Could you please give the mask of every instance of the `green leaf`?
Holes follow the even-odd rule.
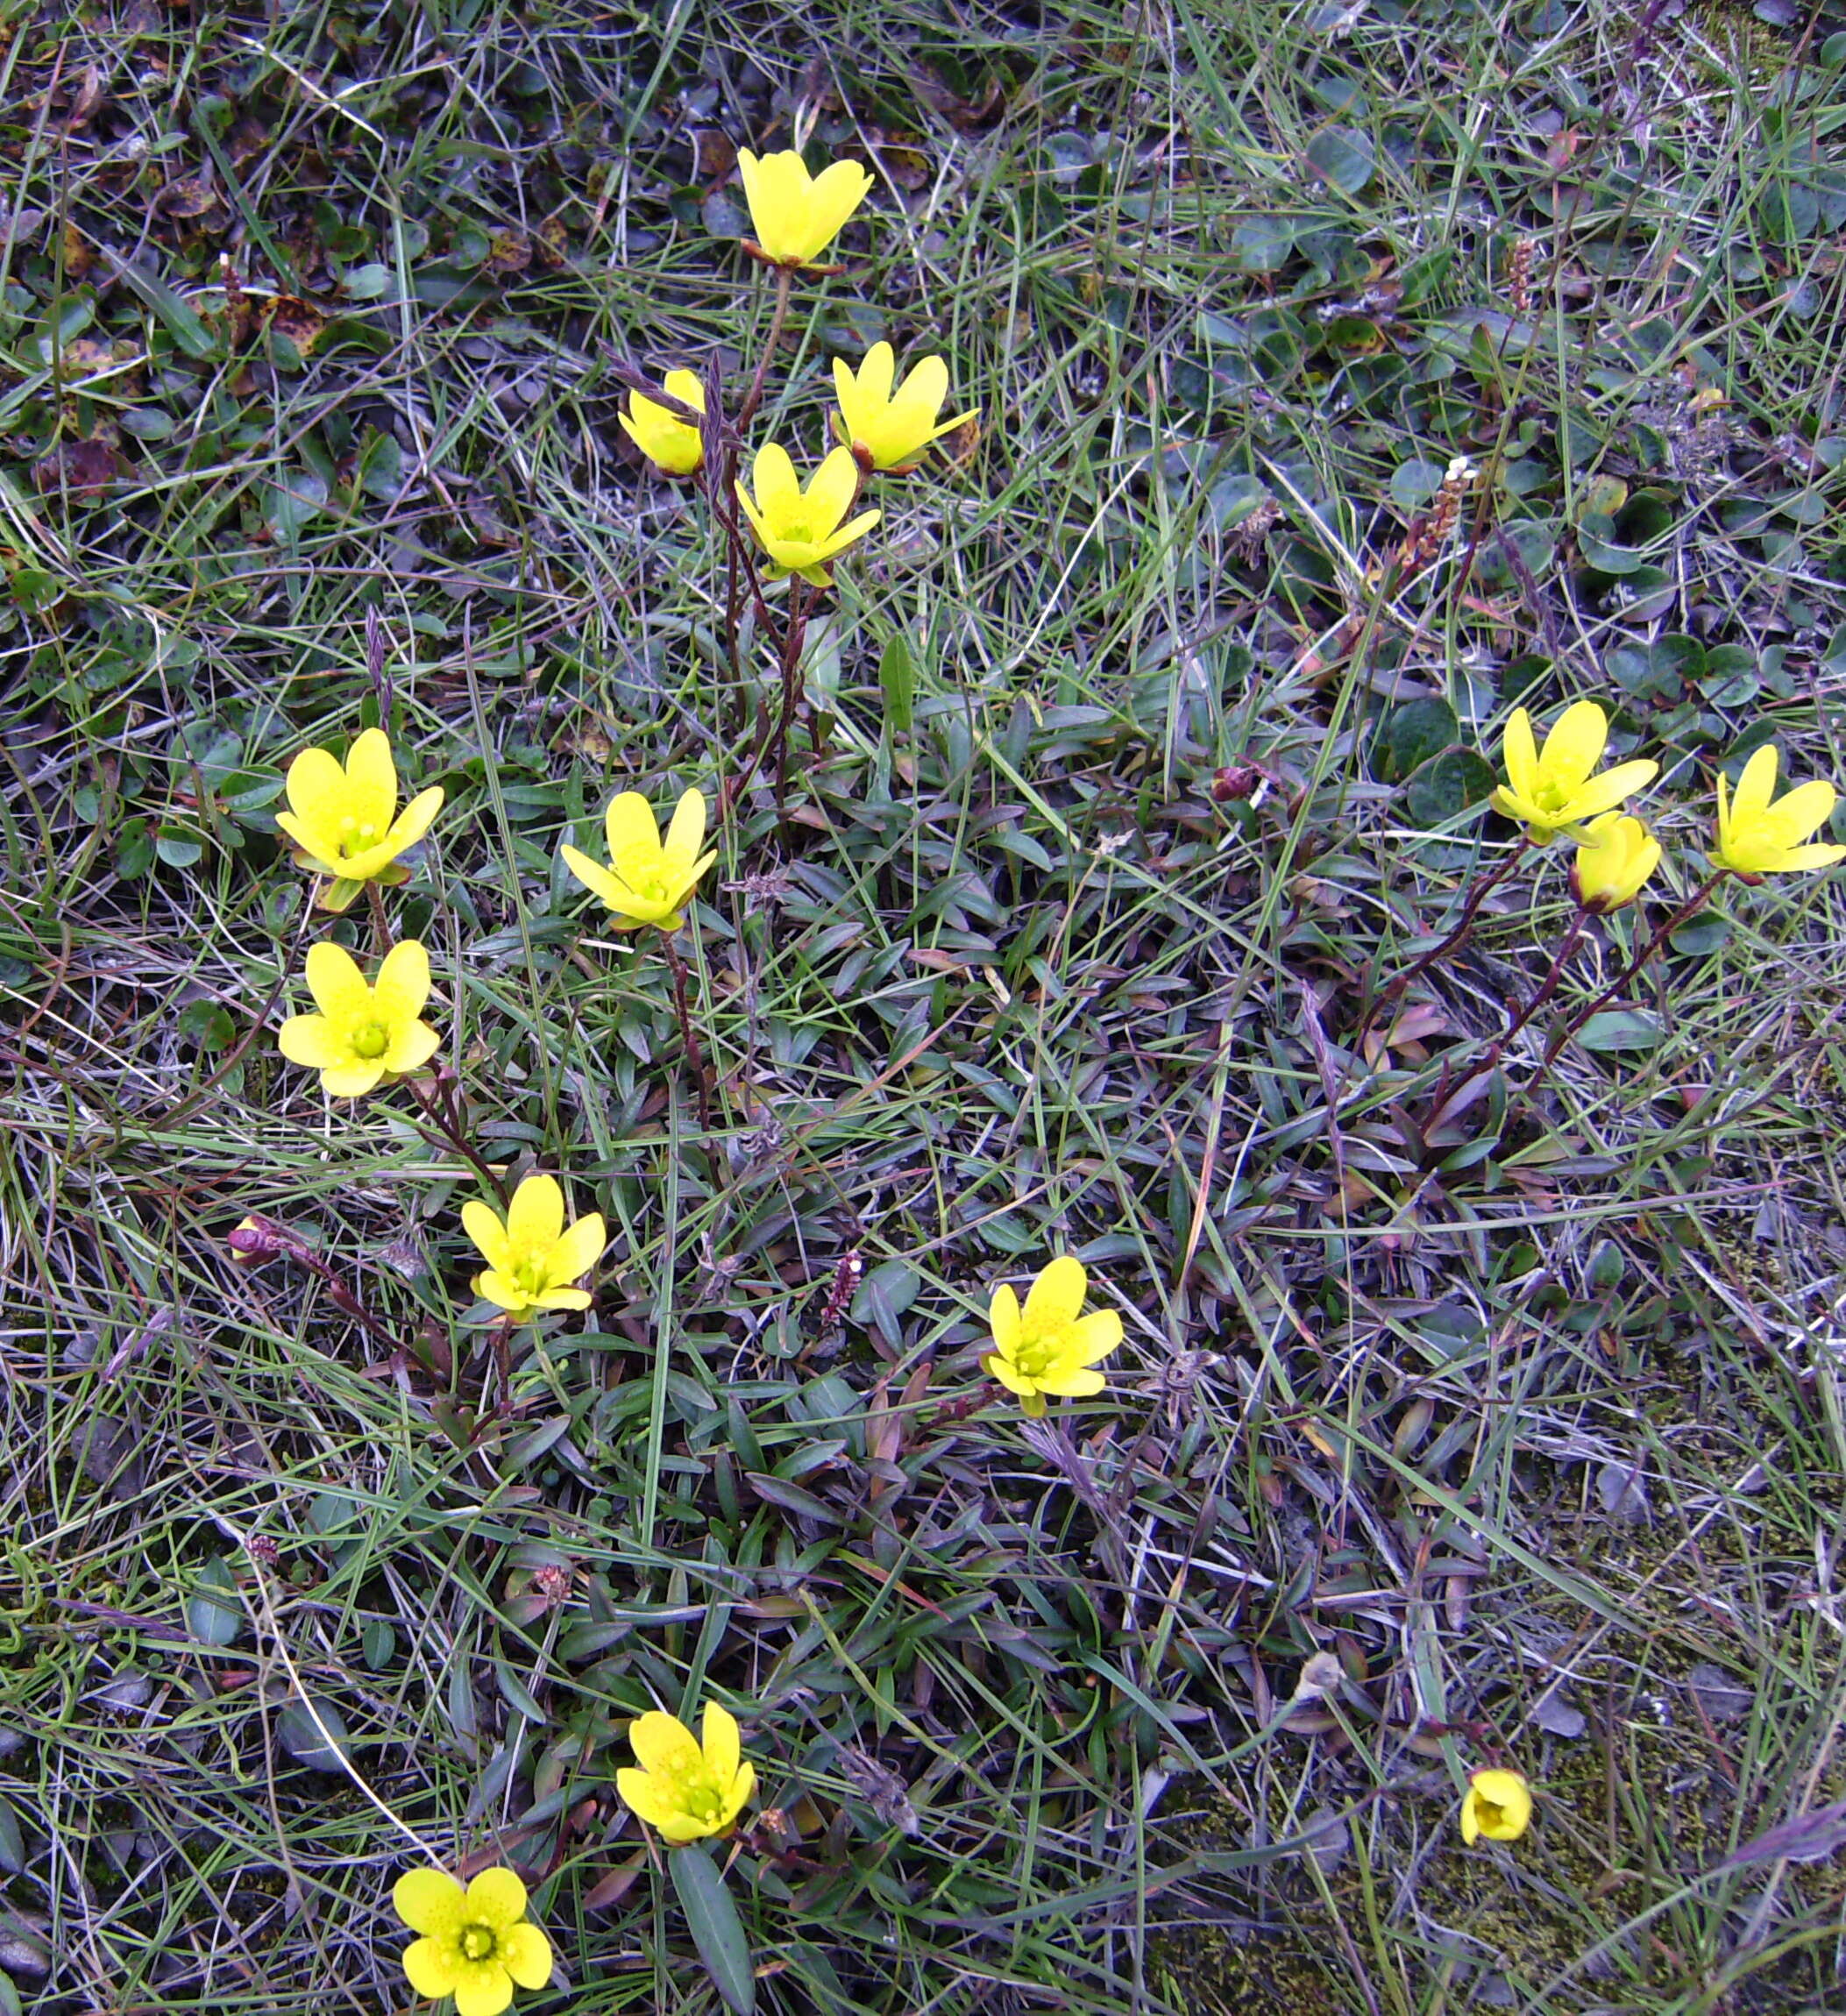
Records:
[[[200,1643],[216,1648],[229,1647],[242,1635],[246,1621],[245,1610],[238,1596],[236,1579],[224,1558],[215,1557],[206,1561],[195,1579],[194,1592],[184,1606],[188,1632]]]
[[[389,1666],[396,1654],[397,1642],[396,1634],[392,1625],[382,1618],[374,1618],[367,1622],[362,1631],[361,1642],[363,1656],[369,1670],[374,1672],[382,1672]]]
[[[1657,1047],[1663,1033],[1655,1018],[1630,1010],[1609,1010],[1592,1016],[1575,1037],[1576,1041],[1587,1050],[1601,1053],[1645,1051]]]
[[[220,341],[186,302],[163,282],[130,264],[117,264],[114,267],[116,277],[124,281],[152,309],[184,353],[201,361],[217,355],[221,348]]]
[[[1480,754],[1471,749],[1452,748],[1422,766],[1409,781],[1406,791],[1406,807],[1414,824],[1431,829],[1445,827],[1485,799],[1496,783],[1495,772]]]
[[[328,487],[323,479],[309,470],[289,471],[282,480],[266,486],[265,507],[266,522],[277,544],[287,549],[296,544],[303,529],[322,512],[327,503]]]
[[[1446,700],[1424,697],[1393,706],[1381,720],[1371,747],[1371,770],[1375,780],[1388,784],[1401,783],[1424,763],[1456,742],[1459,734],[1459,719]]]
[[[237,1033],[231,1015],[221,1004],[207,999],[189,1003],[177,1017],[176,1030],[180,1040],[206,1051],[218,1052],[229,1047]]]
[[[25,1849],[21,1828],[11,1806],[4,1799],[0,1799],[0,1870],[11,1874],[22,1873],[25,1867]]]
[[[717,1992],[734,2016],[752,2016],[756,2006],[755,1979],[749,1941],[741,1920],[715,1863],[702,1847],[691,1844],[671,1849],[668,1858],[675,1889],[699,1955]]]
[[[1278,271],[1285,265],[1294,251],[1298,228],[1295,220],[1274,217],[1258,216],[1245,218],[1233,228],[1229,252],[1232,266],[1242,272],[1260,273]]]
[[[310,1703],[296,1701],[285,1707],[278,1719],[277,1734],[283,1748],[300,1763],[317,1771],[338,1771],[350,1751],[350,1736],[340,1712],[325,1695],[315,1695]]]
[[[893,632],[881,652],[878,671],[889,725],[895,735],[907,733],[912,726],[915,666],[907,635],[900,629]]]
[[[146,822],[136,820],[125,828],[117,844],[115,859],[115,871],[119,879],[135,881],[146,874],[154,860],[154,841],[152,831]]]
[[[1369,138],[1353,128],[1334,125],[1315,135],[1303,152],[1307,164],[1325,181],[1344,195],[1355,195],[1371,181],[1376,170],[1376,158]]]

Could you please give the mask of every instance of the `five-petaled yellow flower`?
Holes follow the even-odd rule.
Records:
[[[755,234],[755,250],[770,263],[792,268],[813,264],[863,200],[872,185],[872,177],[860,163],[845,160],[832,162],[818,177],[811,176],[799,153],[786,151],[759,157],[745,148],[737,156]]]
[[[582,1310],[591,1306],[589,1293],[572,1286],[596,1263],[607,1244],[604,1218],[593,1211],[565,1228],[564,1196],[557,1182],[547,1174],[525,1177],[513,1195],[504,1222],[487,1204],[471,1199],[460,1208],[464,1227],[489,1265],[472,1283],[476,1293],[518,1317],[550,1309]]]
[[[870,531],[883,515],[875,508],[841,523],[856,499],[860,472],[851,449],[841,445],[831,451],[803,490],[788,453],[778,444],[768,443],[759,449],[751,465],[755,498],[739,481],[736,494],[772,564],[772,575],[795,572],[817,587],[831,586],[824,564]]]
[[[753,1764],[742,1760],[738,1724],[723,1706],[707,1702],[702,1720],[703,1745],[678,1718],[656,1710],[643,1714],[629,1726],[629,1739],[641,1769],[621,1769],[616,1775],[619,1794],[635,1814],[674,1845],[729,1832],[751,1795],[756,1780]]]
[[[572,874],[616,915],[615,930],[653,926],[671,933],[684,924],[683,908],[701,877],[717,858],[715,852],[699,853],[706,829],[706,810],[704,796],[694,788],[681,796],[664,841],[650,802],[640,792],[621,792],[608,805],[605,823],[612,864],[606,870],[569,844],[560,850]]]
[[[1660,766],[1650,758],[1624,762],[1596,776],[1608,738],[1608,720],[1601,706],[1584,699],[1570,706],[1547,734],[1542,749],[1536,748],[1530,718],[1525,708],[1516,709],[1507,724],[1502,748],[1509,784],[1494,789],[1489,802],[1503,815],[1523,822],[1530,841],[1545,845],[1559,832],[1580,827],[1597,814],[1613,809],[1653,777]]]
[[[1715,865],[1751,879],[1765,874],[1826,868],[1846,857],[1846,847],[1829,843],[1801,844],[1831,816],[1835,802],[1835,786],[1824,780],[1811,780],[1793,787],[1771,804],[1779,763],[1777,745],[1768,742],[1752,753],[1739,777],[1734,799],[1729,795],[1723,773],[1717,775],[1717,846],[1708,857]]]
[[[629,412],[618,415],[619,422],[645,457],[667,473],[687,476],[699,469],[703,458],[702,438],[699,429],[642,394],[629,390]],[[706,409],[703,384],[694,372],[682,368],[668,372],[664,380],[664,390],[701,414]]]
[[[1500,1768],[1489,1768],[1474,1771],[1461,1805],[1460,1825],[1465,1842],[1471,1845],[1480,1838],[1501,1842],[1513,1842],[1524,1833],[1531,1817],[1532,1801],[1528,1780],[1518,1771]]]
[[[434,1998],[453,1994],[458,2016],[501,2016],[513,2000],[514,1985],[537,1990],[546,1985],[552,1970],[551,1950],[544,1932],[524,1918],[528,1896],[522,1880],[511,1870],[496,1866],[478,1874],[465,1888],[444,1871],[429,1867],[405,1873],[394,1886],[394,1905],[403,1923],[421,1935],[401,1956],[404,1971],[416,1993]]]
[[[939,422],[936,417],[948,392],[948,370],[941,357],[926,357],[917,363],[894,391],[895,358],[891,344],[880,341],[869,349],[856,375],[843,359],[835,358],[833,369],[839,402],[834,428],[863,471],[905,471],[913,465],[930,443],[978,416],[978,409],[971,409]]]
[[[1580,841],[1569,877],[1578,902],[1587,911],[1604,915],[1632,902],[1660,862],[1662,848],[1639,818],[1610,810],[1590,820]]]
[[[408,879],[408,870],[396,864],[398,856],[424,835],[444,800],[441,786],[428,787],[396,814],[397,777],[388,739],[382,730],[371,728],[355,738],[344,765],[330,750],[316,747],[300,751],[291,764],[285,782],[289,810],[276,814],[277,825],[296,843],[298,864],[344,881],[399,883]]]
[[[356,1097],[372,1090],[387,1075],[413,1072],[429,1061],[440,1044],[437,1032],[418,1019],[430,990],[430,968],[422,943],[408,939],[391,947],[369,985],[351,955],[335,942],[322,941],[309,948],[305,964],[307,983],[320,1013],[289,1016],[278,1033],[279,1047],[288,1060],[321,1071],[323,1089],[334,1097]]]
[[[1080,1397],[1101,1393],[1106,1381],[1093,1367],[1121,1344],[1125,1330],[1120,1316],[1111,1310],[1082,1315],[1087,1288],[1086,1271],[1076,1259],[1066,1254],[1052,1260],[1033,1282],[1022,1310],[1013,1288],[1004,1284],[994,1291],[989,1311],[995,1349],[981,1359],[985,1370],[1005,1388],[1020,1397],[1023,1412],[1036,1418],[1047,1413],[1045,1395]]]

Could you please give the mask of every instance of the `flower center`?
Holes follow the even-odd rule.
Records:
[[[1014,1354],[1014,1364],[1019,1372],[1028,1378],[1038,1378],[1046,1372],[1061,1340],[1061,1330],[1047,1333],[1028,1326],[1024,1328]]]
[[[383,1055],[389,1046],[389,1032],[382,1023],[375,1021],[358,1026],[351,1033],[351,1045],[355,1056],[371,1061]]]
[[[377,827],[370,822],[361,822],[351,814],[341,818],[339,851],[343,858],[365,850],[373,843],[378,836]]]
[[[1504,1807],[1476,1792],[1477,1817],[1482,1831],[1491,1834],[1503,1823]]]
[[[1534,794],[1534,802],[1540,810],[1548,813],[1554,813],[1563,810],[1573,794],[1570,787],[1556,783],[1547,783],[1539,785]]]
[[[818,543],[811,524],[806,516],[785,519],[776,528],[779,540],[792,544],[812,545]]]
[[[532,1251],[519,1254],[510,1271],[511,1281],[526,1295],[535,1296],[543,1292],[548,1285],[548,1270],[545,1255]]]
[[[496,1950],[497,1938],[494,1930],[485,1924],[472,1923],[465,1927],[460,1939],[461,1951],[465,1958],[473,1962],[480,1962],[492,1956]]]

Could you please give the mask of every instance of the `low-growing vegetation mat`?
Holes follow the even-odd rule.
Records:
[[[1841,533],[1846,26],[1806,4],[1153,0],[1147,4],[9,0],[0,35],[0,2012],[408,2011],[393,1884],[419,1865],[517,1870],[556,1964],[522,2011],[684,2012],[1789,2012],[1845,2006],[1841,1127],[1846,1068],[1840,871],[1710,875],[1716,783],[1773,742],[1783,784],[1845,777],[1846,545]],[[820,460],[834,379],[878,343],[947,365],[949,433],[863,494],[883,520],[808,584],[742,587],[755,540],[719,485],[663,476],[619,424],[635,389],[689,367],[756,446]],[[1630,803],[1665,851],[1634,902],[1579,905],[1572,833],[1538,848],[1489,805],[1516,708],[1545,728],[1584,699],[1607,713],[1609,760],[1658,764]],[[432,1062],[347,1098],[277,1047],[316,941],[374,958],[395,937],[428,948]],[[291,763],[374,730],[441,810],[402,867],[339,912],[276,827]],[[638,1716],[732,1713],[755,1776],[734,1831],[676,1849],[618,1787]],[[1125,1331],[1094,1395],[1016,1394],[990,1375],[993,1298],[1064,1253]],[[460,1215],[542,1173],[607,1232],[574,1309],[508,1317]],[[621,929],[559,850],[607,862],[604,811],[704,795],[714,851],[678,928]],[[870,170],[826,262],[783,279],[756,259],[738,153]],[[1463,1842],[1462,1795],[1482,1769],[1530,1781],[1531,1823]]]

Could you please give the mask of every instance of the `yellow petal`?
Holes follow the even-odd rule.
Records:
[[[1846,847],[1829,843],[1790,847],[1783,850],[1773,862],[1765,864],[1765,871],[1780,872],[1812,870],[1828,868],[1846,858]]]
[[[1587,779],[1601,759],[1608,737],[1608,720],[1603,709],[1593,701],[1580,700],[1567,707],[1547,735],[1539,757],[1539,770],[1546,782],[1571,786]]]
[[[875,508],[860,515],[825,540],[819,550],[823,561],[843,550],[860,538],[881,521],[882,510]]]
[[[1003,1284],[994,1290],[989,1308],[990,1327],[998,1351],[1010,1359],[1018,1345],[1021,1324],[1021,1313],[1016,1292],[1011,1286]]]
[[[344,799],[346,789],[346,771],[330,750],[317,747],[302,750],[291,763],[285,782],[286,796],[294,813],[309,826],[318,826]]]
[[[948,393],[948,372],[943,358],[933,355],[920,359],[908,373],[892,404],[909,422],[928,424],[939,411]]]
[[[1024,1313],[1026,1324],[1041,1332],[1076,1322],[1088,1288],[1085,1270],[1074,1257],[1067,1254],[1054,1259],[1039,1274],[1028,1293]]]
[[[536,1305],[531,1294],[508,1274],[491,1267],[476,1276],[472,1285],[474,1292],[509,1313],[522,1314]]]
[[[703,1768],[703,1752],[690,1729],[675,1717],[657,1710],[644,1713],[629,1725],[628,1736],[635,1758],[646,1771],[671,1776],[687,1772],[699,1773]]]
[[[542,1252],[555,1244],[563,1230],[564,1209],[562,1189],[553,1176],[536,1173],[523,1179],[510,1201],[507,1221],[508,1242],[516,1250]]]
[[[694,788],[683,794],[677,805],[664,842],[665,853],[688,860],[697,857],[705,835],[706,821],[706,806],[703,793]]]
[[[806,496],[814,523],[830,533],[837,527],[854,500],[860,482],[859,468],[848,447],[838,446],[830,451],[809,483]]]
[[[503,1222],[487,1203],[471,1198],[462,1204],[460,1214],[465,1230],[474,1245],[493,1268],[505,1270],[511,1265],[511,1247]]]
[[[1104,1391],[1106,1381],[1101,1372],[1078,1366],[1050,1368],[1034,1381],[1040,1392],[1063,1397],[1090,1397]]]
[[[513,1984],[508,1971],[495,1961],[469,1965],[454,1985],[456,2016],[501,2016],[513,2001]]]
[[[1032,1378],[1017,1371],[1011,1361],[997,1352],[984,1355],[980,1362],[986,1373],[1005,1389],[1018,1395],[1028,1395],[1037,1391],[1036,1383]]]
[[[337,857],[337,835],[321,836],[309,822],[285,811],[275,814],[277,827],[294,841],[315,869],[323,874],[337,876],[344,871]]]
[[[1620,806],[1628,797],[1651,781],[1658,770],[1658,763],[1650,759],[1640,759],[1615,765],[1603,773],[1589,777],[1573,794],[1567,807],[1570,824],[1579,823],[1587,817]]]
[[[549,1981],[554,1962],[550,1943],[544,1933],[536,1925],[522,1923],[511,1927],[502,1936],[496,1956],[520,1986],[530,1989],[543,1988]]]
[[[714,1784],[721,1787],[728,1786],[738,1772],[741,1757],[741,1735],[735,1720],[721,1704],[714,1700],[706,1704],[701,1728],[704,1764]]]
[[[397,777],[388,738],[382,729],[374,728],[362,732],[351,747],[345,766],[345,812],[363,824],[371,824],[381,835],[391,823],[397,799]]]
[[[411,1929],[423,1934],[443,1934],[463,1923],[464,1888],[452,1876],[437,1868],[424,1868],[406,1872],[397,1879],[393,1891],[393,1906],[401,1920]],[[444,1989],[430,1992],[446,1993]]]
[[[791,458],[780,444],[772,441],[764,444],[756,453],[752,465],[752,484],[757,506],[768,520],[774,520],[780,506],[794,502],[800,495],[800,486]]]
[[[591,1307],[593,1298],[588,1292],[575,1288],[560,1287],[544,1289],[533,1299],[533,1307],[548,1310],[582,1310]]]
[[[576,848],[567,844],[560,847],[560,853],[573,877],[607,905],[614,906],[623,888],[608,871]]]
[[[1509,719],[1502,742],[1502,757],[1512,794],[1529,801],[1537,784],[1538,763],[1530,718],[1527,710],[1520,706]]]
[[[640,1819],[663,1831],[682,1817],[682,1810],[666,1784],[641,1770],[624,1768],[616,1771],[618,1793]]]
[[[747,1762],[740,1764],[729,1785],[722,1807],[722,1821],[727,1828],[737,1818],[752,1796],[756,1784],[756,1772],[753,1765]]]
[[[880,407],[889,401],[895,377],[895,353],[889,342],[881,341],[871,345],[866,351],[856,377],[856,387],[866,401]]]
[[[381,962],[372,990],[376,1013],[394,1031],[416,1019],[428,998],[430,987],[430,969],[427,952],[420,941],[413,939],[394,943]]]
[[[453,1947],[448,1941],[425,1937],[416,1940],[401,1956],[401,1966],[413,1989],[420,1995],[436,1999],[454,1991],[458,1975]]]
[[[607,1242],[604,1219],[599,1212],[589,1212],[563,1232],[553,1246],[546,1265],[550,1285],[561,1288],[585,1275],[600,1260]]]
[[[1771,742],[1755,750],[1748,760],[1737,781],[1731,809],[1732,823],[1741,827],[1754,822],[1768,806],[1774,790],[1779,760],[1778,747]]]
[[[656,850],[659,844],[657,826],[652,807],[647,798],[639,792],[628,791],[619,794],[608,806],[605,817],[605,830],[613,865],[619,873],[623,855],[632,850]]]
[[[349,1061],[351,1054],[348,1044],[329,1019],[320,1015],[297,1015],[288,1018],[278,1031],[277,1040],[281,1054],[292,1062],[321,1071],[337,1068]]]
[[[843,160],[831,163],[813,182],[807,195],[806,257],[816,258],[832,241],[863,202],[871,185],[871,177],[859,162]]]
[[[322,1073],[322,1090],[330,1097],[353,1098],[364,1096],[375,1088],[383,1077],[387,1068],[381,1059],[374,1061],[353,1059],[333,1067],[324,1068]]]
[[[706,396],[704,385],[697,373],[691,369],[681,367],[668,371],[663,380],[664,389],[701,415],[706,411]],[[679,420],[679,425],[690,424]]]
[[[1083,1317],[1073,1325],[1069,1344],[1073,1364],[1092,1365],[1120,1346],[1124,1338],[1123,1319],[1116,1310],[1102,1310]]]
[[[466,1894],[466,1917],[469,1921],[484,1923],[498,1931],[523,1919],[527,1906],[527,1888],[514,1870],[500,1865],[482,1871],[470,1882]]]
[[[442,786],[430,786],[413,799],[392,826],[388,836],[395,853],[401,853],[415,844],[423,837],[444,802],[444,792]]]
[[[406,1074],[420,1070],[435,1054],[442,1041],[437,1032],[427,1023],[415,1021],[393,1027],[387,1048],[379,1061],[387,1072]]]
[[[1791,789],[1770,806],[1766,816],[1786,845],[1806,839],[1831,816],[1837,796],[1833,784],[1822,779],[1812,779]]]

